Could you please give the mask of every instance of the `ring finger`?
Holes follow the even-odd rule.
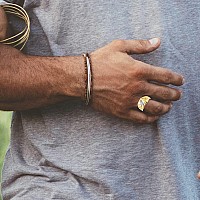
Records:
[[[144,112],[148,113],[152,115],[162,115],[168,113],[172,106],[172,103],[162,103],[155,101],[151,99],[152,100],[148,100],[150,101],[145,105]]]

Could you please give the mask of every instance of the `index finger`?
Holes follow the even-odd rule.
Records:
[[[171,85],[179,86],[183,85],[184,81],[184,80],[183,76],[177,73],[165,68],[160,67],[156,67],[151,65],[146,64],[145,68],[145,72],[144,75],[146,79],[146,80],[150,81],[154,81],[163,84],[173,84]]]

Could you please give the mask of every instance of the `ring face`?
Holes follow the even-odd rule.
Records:
[[[139,110],[144,111],[145,106],[149,101],[151,98],[148,96],[144,96],[140,98],[137,105],[139,109]]]

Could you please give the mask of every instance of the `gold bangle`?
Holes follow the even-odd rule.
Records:
[[[24,20],[26,25],[26,27],[20,32],[15,35],[0,41],[0,43],[7,45],[12,45],[14,47],[21,46],[20,49],[21,50],[23,49],[27,42],[30,34],[30,20],[28,15],[26,11],[20,6],[16,4],[10,4],[12,3],[8,4],[2,5],[2,7],[7,14],[12,14]]]

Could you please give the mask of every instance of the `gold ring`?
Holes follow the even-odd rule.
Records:
[[[139,109],[139,110],[144,111],[145,106],[149,101],[151,98],[148,96],[144,96],[140,98],[137,104],[137,105]]]

